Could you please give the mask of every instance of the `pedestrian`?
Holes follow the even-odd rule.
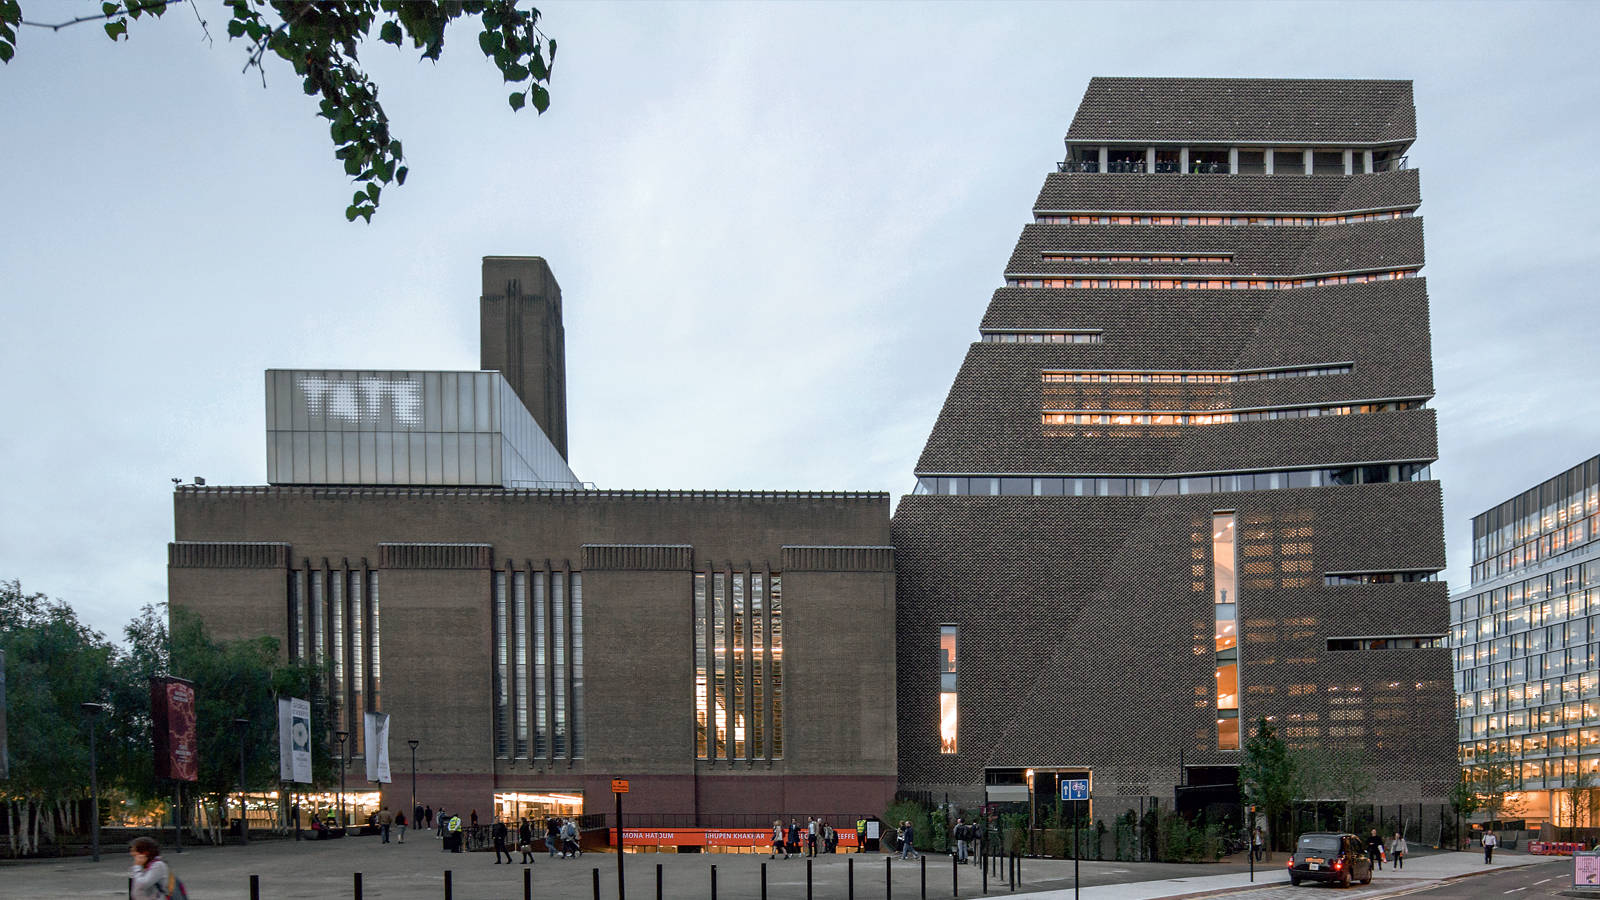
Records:
[[[430,803],[430,805],[425,806],[423,815],[425,815],[426,827],[432,831],[435,813]]]
[[[824,852],[830,854],[836,853],[838,840],[838,833],[830,823],[824,823],[823,830]]]
[[[965,822],[963,817],[958,816],[952,832],[954,849],[953,853],[958,863],[963,864],[968,862],[968,826]]]
[[[801,830],[796,819],[792,818],[788,831],[786,845],[788,853],[798,855],[802,853],[801,834]]]
[[[1253,858],[1257,862],[1263,861],[1263,837],[1261,828],[1257,826],[1253,828],[1251,838]]]
[[[158,842],[151,838],[142,836],[130,842],[129,853],[133,863],[129,871],[130,884],[129,897],[133,900],[166,900],[169,896],[169,881],[173,880],[169,868],[160,855]]]
[[[519,823],[517,835],[518,848],[522,855],[522,865],[534,864],[533,849],[534,831],[532,823],[524,816]]]
[[[1485,831],[1482,842],[1486,864],[1491,864],[1494,850],[1498,843],[1498,839],[1495,833],[1491,831]]]
[[[398,842],[404,844],[404,837],[407,825],[407,818],[403,811],[395,815],[395,824],[398,829]]]
[[[856,821],[857,851],[862,853],[866,848],[866,844],[867,822],[865,818],[861,818]]]
[[[789,858],[785,838],[785,830],[780,819],[775,819],[772,824],[772,848],[768,859],[776,859],[778,853],[782,852],[785,860]]]
[[[549,858],[556,858],[559,849],[561,825],[561,821],[559,817],[552,816],[547,818],[546,825],[546,841]]]
[[[491,827],[491,832],[495,853],[495,864],[501,864],[500,856],[504,854],[506,864],[514,864],[508,845],[508,830],[504,822],[496,818]]]
[[[448,848],[450,852],[457,853],[463,852],[462,844],[463,840],[461,819],[459,815],[452,815],[447,823],[448,839]]]
[[[472,829],[476,830],[479,826],[479,816],[475,808],[470,811],[470,824]]]
[[[385,804],[377,815],[377,823],[380,827],[381,839],[381,843],[386,844],[390,843],[391,830],[394,820],[394,815]]]
[[[1372,828],[1366,841],[1367,851],[1372,863],[1378,870],[1382,870],[1384,855],[1384,844],[1376,828]]]
[[[445,836],[448,824],[448,817],[442,807],[437,813],[436,822],[436,838],[443,840]],[[431,823],[435,822],[435,818],[430,807],[429,817]]]
[[[420,829],[424,827],[424,811],[422,805],[415,805],[410,819],[413,829]]]
[[[814,816],[809,819],[806,829],[805,837],[807,852],[807,856],[812,858],[816,857],[819,838],[820,825]]]
[[[905,820],[902,825],[900,838],[901,846],[900,858],[904,860],[921,856],[915,848],[915,830],[910,820]]]
[[[562,858],[569,858],[578,859],[581,855],[581,847],[579,841],[579,835],[574,821],[569,818],[563,822],[561,834],[562,842]]]
[[[1403,835],[1397,831],[1389,842],[1389,851],[1390,857],[1396,870],[1403,869],[1403,859],[1408,850],[1408,845]]]

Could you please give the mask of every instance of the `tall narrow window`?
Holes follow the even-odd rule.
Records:
[[[510,702],[508,673],[506,580],[504,572],[495,572],[493,578],[492,614],[491,621],[494,656],[493,694],[494,698],[494,744],[496,758],[504,759],[509,757],[508,715]]]
[[[727,579],[725,573],[716,573],[713,577],[712,608],[713,636],[712,644],[713,688],[712,708],[714,733],[713,740],[712,757],[720,759],[726,756],[728,719],[727,688]]]
[[[329,572],[331,634],[333,675],[330,693],[331,703],[331,720],[337,723],[336,728],[350,732],[354,730],[348,721],[348,704],[346,698],[347,684],[345,674],[346,643],[343,580],[342,573]]]
[[[534,573],[533,605],[534,609],[534,750],[535,758],[543,759],[549,757],[549,739],[548,697],[549,683],[547,609],[547,572]]]
[[[584,724],[583,622],[582,573],[573,573],[570,578],[572,638],[572,680],[571,753],[572,758],[583,758],[585,745]]]
[[[751,585],[751,608],[750,612],[751,634],[752,705],[750,723],[750,735],[753,758],[764,758],[766,754],[765,738],[766,730],[764,718],[767,705],[764,701],[766,661],[765,654],[765,586],[763,573],[753,573]]]
[[[309,627],[305,572],[301,570],[293,570],[289,577],[290,605],[294,612],[294,617],[291,630],[295,661],[303,664],[308,662],[308,639]]]
[[[1231,513],[1217,513],[1212,516],[1213,545],[1212,550],[1215,623],[1214,638],[1218,750],[1240,750],[1239,690],[1237,633],[1236,558],[1235,515]]]
[[[526,687],[527,645],[527,574],[518,570],[512,574],[512,631],[514,635],[514,645],[511,657],[510,680],[514,688],[514,706],[512,712],[514,741],[513,758],[525,760],[529,758],[529,705]]]
[[[695,691],[695,725],[696,759],[708,759],[707,729],[709,723],[707,620],[706,574],[696,572],[694,579],[693,611],[694,617]]]
[[[939,657],[939,683],[940,717],[939,722],[941,753],[952,754],[957,753],[958,707],[957,678],[957,661],[958,627],[954,625],[941,625],[940,630]]]
[[[367,572],[367,590],[369,599],[371,644],[370,661],[370,681],[373,711],[382,711],[381,694],[382,684],[381,675],[379,574],[375,571]]]
[[[325,620],[324,580],[322,571],[312,569],[309,574],[309,616],[312,660],[315,666],[315,674],[318,682],[325,690],[327,643]]]
[[[365,734],[364,715],[366,708],[365,682],[366,636],[362,574],[358,571],[348,572],[346,594],[350,608],[351,620],[351,673],[352,723],[351,740],[353,753],[363,753],[363,743]]]
[[[566,589],[566,573],[557,571],[553,574],[552,591],[552,615],[551,624],[553,713],[552,746],[552,756],[558,758],[567,757],[567,698]]]
[[[731,578],[730,634],[731,640],[729,705],[731,738],[732,742],[731,757],[735,759],[746,758],[746,740],[745,735],[746,717],[745,704],[747,696],[745,688],[748,668],[746,655],[745,628],[748,620],[745,602],[746,598],[744,573],[736,572]]]
[[[781,576],[774,574],[770,579],[768,600],[771,618],[770,635],[772,666],[770,677],[771,684],[772,726],[772,758],[783,758],[783,684],[782,593]]]

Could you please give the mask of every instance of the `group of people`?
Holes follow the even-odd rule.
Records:
[[[1385,861],[1391,861],[1396,869],[1402,869],[1404,858],[1408,851],[1408,845],[1403,835],[1397,831],[1387,842],[1379,835],[1377,829],[1372,828],[1366,841],[1368,853],[1377,869],[1381,870]]]
[[[820,850],[824,853],[837,853],[838,834],[832,825],[815,817],[811,817],[805,826],[800,825],[797,819],[792,819],[787,829],[778,818],[772,822],[772,852],[768,858],[776,859],[780,852],[786,860],[792,855],[815,857]]]

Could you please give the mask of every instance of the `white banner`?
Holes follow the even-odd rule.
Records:
[[[390,718],[388,714],[368,712],[364,714],[364,727],[367,780],[371,782],[391,783],[388,743]]]
[[[278,703],[279,725],[280,780],[285,782],[312,783],[310,703],[306,700],[295,698],[279,698]]]

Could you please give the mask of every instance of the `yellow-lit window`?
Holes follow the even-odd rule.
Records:
[[[957,752],[958,714],[957,672],[958,666],[958,627],[954,625],[941,625],[940,630],[939,657],[940,698],[940,753],[952,754]]]

